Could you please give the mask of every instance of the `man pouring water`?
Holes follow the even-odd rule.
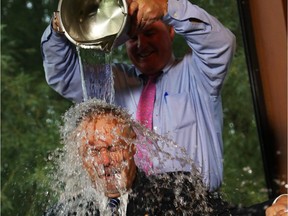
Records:
[[[133,65],[118,63],[112,65],[114,87],[115,91],[115,104],[128,109],[132,116],[144,125],[158,134],[167,136],[185,150],[200,172],[206,185],[212,190],[219,188],[222,181],[223,169],[222,120],[223,116],[220,92],[235,49],[235,36],[215,18],[202,9],[186,0],[138,0],[132,1],[128,0],[128,12],[131,19],[131,25],[129,31],[130,38],[125,43],[128,55]],[[44,32],[41,43],[44,68],[48,84],[66,98],[78,102],[84,101],[83,90],[81,86],[80,64],[74,44],[69,41],[63,32],[59,21],[56,17]],[[173,54],[172,49],[173,40],[175,33],[184,37],[191,50],[181,59],[176,59]],[[168,163],[162,172],[177,171],[190,171],[183,167],[173,167],[174,171]],[[88,79],[85,86],[89,86],[94,81]],[[89,74],[89,70],[84,72]]]

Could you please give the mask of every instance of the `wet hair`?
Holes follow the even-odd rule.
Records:
[[[111,104],[109,104],[104,101],[96,99],[90,99],[86,101],[75,105],[70,108],[63,116],[63,125],[61,129],[62,133],[62,138],[65,138],[68,134],[68,136],[75,131],[81,122],[87,119],[91,119],[91,120],[98,117],[99,116],[103,115],[110,114],[117,119],[118,123],[121,123],[130,126],[133,120],[127,110],[124,109]]]
[[[159,174],[157,167],[153,167],[150,177],[152,182],[147,185],[147,181],[140,182],[146,175],[142,170],[142,162],[138,161],[140,166],[136,163],[139,171],[137,173],[135,182],[139,182],[139,188],[135,187],[132,194],[130,194],[132,199],[141,195],[140,203],[134,203],[143,209],[148,208],[154,211],[160,208],[150,208],[162,203],[166,203],[165,198],[168,204],[177,210],[176,214],[190,214],[192,210],[200,215],[209,215],[206,200],[206,188],[202,182],[202,178],[197,169],[187,156],[183,149],[178,147],[168,138],[163,137],[149,130],[132,119],[130,115],[126,110],[96,99],[91,99],[71,107],[63,116],[63,120],[64,124],[61,129],[62,140],[63,148],[54,156],[57,169],[53,177],[55,180],[51,182],[51,186],[55,192],[60,194],[60,202],[65,203],[66,200],[72,197],[79,208],[78,201],[88,203],[95,202],[97,207],[101,206],[103,194],[103,191],[96,188],[89,175],[87,170],[83,169],[83,163],[82,158],[79,154],[79,148],[83,143],[82,137],[85,136],[81,127],[81,123],[87,120],[100,118],[104,115],[109,115],[119,123],[126,127],[126,125],[134,130],[137,136],[132,142],[138,146],[145,147],[150,156],[159,160],[159,166],[165,166],[165,161],[170,160],[175,160],[187,165],[191,165],[191,175],[173,174],[169,174],[170,170],[166,173]],[[166,198],[166,191],[171,191],[172,195],[172,200],[169,195]],[[182,202],[186,196],[187,196],[190,202]],[[81,199],[74,199],[78,194],[82,195]],[[143,187],[148,188],[143,195]],[[71,207],[67,204],[67,211]],[[160,187],[161,189],[160,194],[158,194]]]
[[[51,183],[56,193],[62,194],[61,195],[60,199],[64,199],[84,191],[89,191],[93,194],[98,193],[95,189],[87,172],[83,167],[83,162],[81,157],[79,154],[79,148],[82,144],[82,137],[86,135],[81,127],[81,123],[87,120],[91,120],[99,118],[104,115],[110,115],[116,121],[123,126],[123,129],[129,129],[127,133],[130,133],[130,127],[134,134],[134,127],[132,127],[133,121],[130,114],[124,109],[97,99],[90,99],[86,101],[72,106],[62,115],[62,123],[59,130],[60,134],[62,147],[58,148],[52,156],[56,171],[52,178],[53,178]],[[134,137],[130,137],[124,141],[130,141],[130,138],[134,139]]]

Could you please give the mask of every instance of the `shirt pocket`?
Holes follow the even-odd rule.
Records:
[[[164,105],[162,111],[162,119],[165,121],[161,123],[163,124],[161,125],[165,125],[165,129],[163,128],[166,132],[170,132],[178,130],[185,128],[190,127],[196,122],[195,109],[193,101],[193,99],[189,93],[181,93],[179,94],[166,94],[165,98],[164,99]]]

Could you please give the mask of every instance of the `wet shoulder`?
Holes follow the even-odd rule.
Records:
[[[89,216],[98,216],[100,215],[99,211],[96,206],[95,202],[93,201],[84,200],[82,196],[78,195],[80,196],[72,197],[62,202],[58,203],[54,205],[43,213],[43,216],[54,216],[73,215],[80,216],[84,215]]]

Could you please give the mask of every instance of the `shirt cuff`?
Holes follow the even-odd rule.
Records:
[[[50,32],[51,36],[53,39],[54,40],[57,42],[66,42],[64,41],[68,40],[64,33],[59,33],[52,28],[52,23],[50,26]]]

